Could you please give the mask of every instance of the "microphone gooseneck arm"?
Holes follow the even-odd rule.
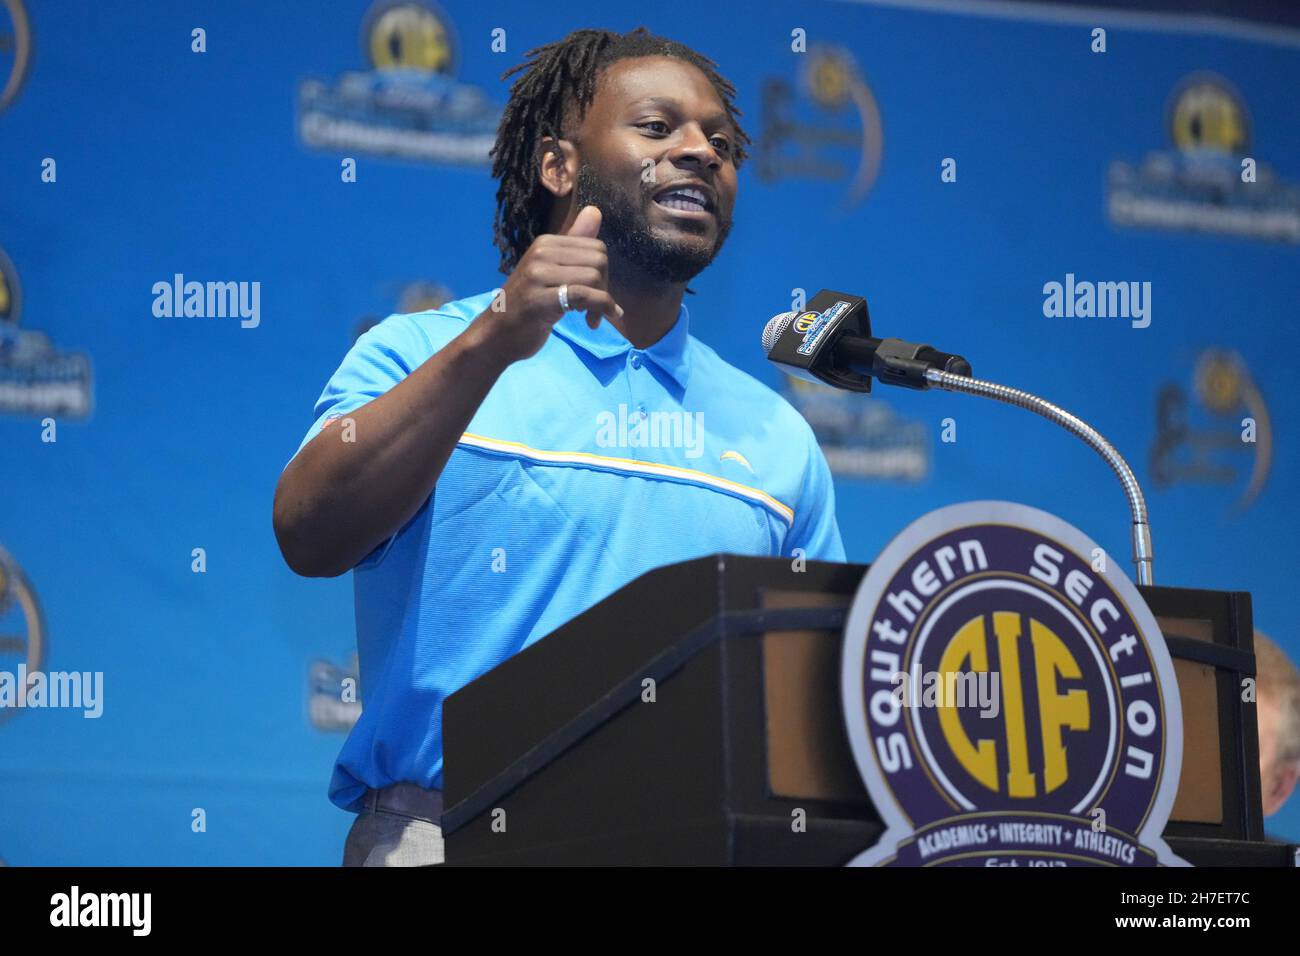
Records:
[[[930,384],[946,390],[986,397],[1029,410],[1069,430],[1101,455],[1119,479],[1129,503],[1132,516],[1132,546],[1137,582],[1142,585],[1153,585],[1153,546],[1146,502],[1136,476],[1120,452],[1094,428],[1076,416],[1054,404],[1025,391],[929,367],[923,375]]]

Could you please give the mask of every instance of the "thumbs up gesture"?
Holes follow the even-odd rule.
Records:
[[[606,244],[598,238],[602,217],[598,207],[589,205],[582,208],[564,233],[539,235],[521,257],[502,290],[500,309],[495,303],[474,322],[487,321],[493,326],[489,333],[502,350],[503,357],[510,362],[533,356],[550,336],[551,327],[568,311],[584,311],[589,328],[597,328],[602,316],[621,318],[624,312],[608,292],[608,259]]]

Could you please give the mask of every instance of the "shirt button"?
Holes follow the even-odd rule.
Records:
[[[641,353],[634,351],[631,354],[630,362],[633,368],[639,369],[642,365],[643,360]]]
[[[646,407],[644,403],[638,403],[637,408],[638,414],[642,417],[646,417]]]

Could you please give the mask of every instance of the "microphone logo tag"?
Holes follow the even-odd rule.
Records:
[[[852,308],[851,303],[838,299],[831,307],[823,312],[805,312],[798,316],[794,323],[795,332],[803,335],[803,342],[796,350],[799,355],[811,355],[815,350],[818,342],[830,329],[834,328],[840,318]]]

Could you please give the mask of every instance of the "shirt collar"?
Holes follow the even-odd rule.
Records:
[[[597,358],[606,359],[621,355],[633,349],[632,344],[604,317],[594,331],[586,324],[586,312],[578,310],[569,310],[553,327],[555,332]],[[669,331],[654,344],[640,351],[673,379],[680,387],[685,388],[689,372],[689,312],[683,302],[677,320]]]

